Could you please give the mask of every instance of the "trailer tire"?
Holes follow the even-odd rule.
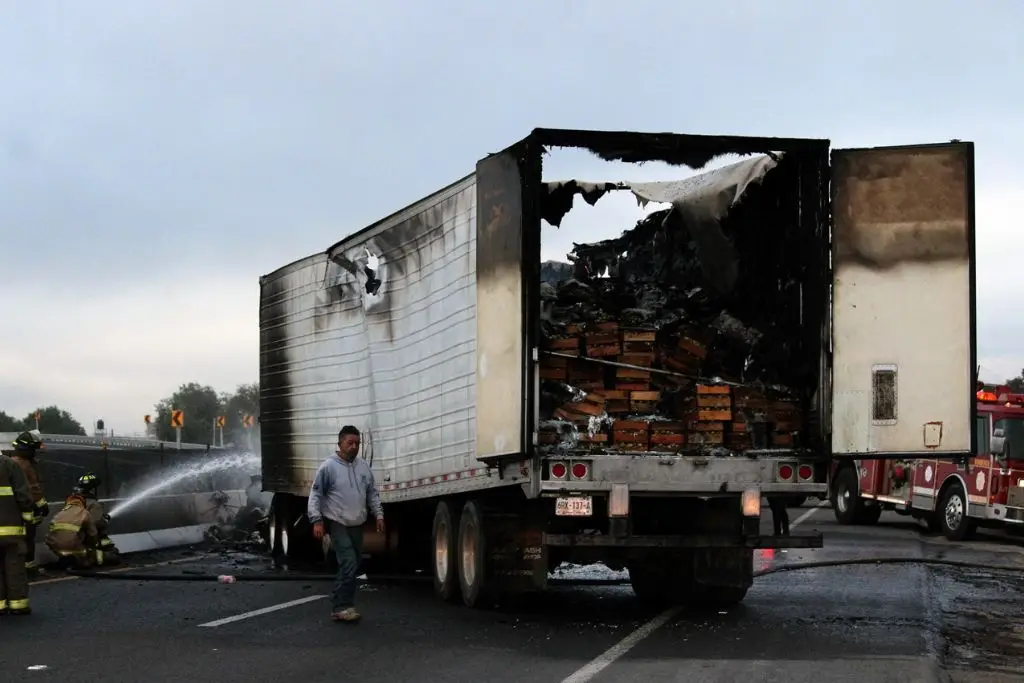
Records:
[[[488,577],[487,544],[484,515],[478,502],[471,500],[464,505],[459,522],[458,547],[458,570],[459,584],[464,604],[468,607],[475,608],[487,606],[491,602],[490,582]]]
[[[855,469],[851,467],[842,467],[836,477],[832,489],[832,505],[837,523],[844,525],[857,524],[859,513],[863,505],[859,497],[859,482],[857,478]]]
[[[457,549],[457,517],[448,501],[442,500],[436,506],[432,529],[432,566],[434,593],[444,601],[453,602],[458,599],[460,592],[457,565],[458,556]]]
[[[287,507],[284,500],[275,496],[271,506],[268,522],[268,544],[271,557],[276,566],[287,565],[289,545],[289,532],[287,520],[283,512]]]
[[[936,513],[943,534],[948,540],[955,541],[970,540],[974,536],[977,526],[976,521],[968,517],[968,501],[962,485],[957,480],[948,485],[940,500],[939,506]]]
[[[679,585],[679,581],[672,581],[666,572],[660,568],[656,562],[645,561],[632,563],[627,567],[633,592],[640,602],[654,606],[663,606],[681,602],[681,597],[677,591],[671,589]]]

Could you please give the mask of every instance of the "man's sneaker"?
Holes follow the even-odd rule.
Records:
[[[333,612],[331,616],[332,620],[351,623],[359,620],[361,616],[355,608],[348,608]]]

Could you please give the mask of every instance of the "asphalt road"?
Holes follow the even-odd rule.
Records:
[[[1018,634],[1024,584],[1020,575],[911,565],[871,565],[781,573],[757,579],[742,607],[701,613],[653,611],[638,604],[628,586],[562,587],[484,612],[439,603],[424,584],[364,586],[358,600],[365,619],[357,626],[329,622],[328,583],[177,583],[53,578],[33,585],[33,616],[0,618],[0,664],[10,680],[178,683],[183,680],[233,681],[459,682],[604,683],[641,681],[785,681],[789,683],[859,681],[1012,681],[1024,658],[1024,635]],[[935,557],[1024,566],[1024,545],[996,536],[961,545],[930,536],[903,518],[887,514],[876,528],[837,527],[829,509],[791,510],[796,529],[825,531],[826,549],[759,555],[759,568],[797,561],[871,557]],[[264,560],[241,555],[185,555],[181,550],[133,558],[133,564],[173,561],[144,571],[232,573],[258,568]]]

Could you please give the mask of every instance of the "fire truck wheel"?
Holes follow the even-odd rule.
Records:
[[[976,530],[976,521],[968,517],[968,502],[962,486],[959,481],[955,481],[947,487],[941,499],[937,513],[943,535],[948,539],[954,541],[969,540],[974,534]]]
[[[449,502],[442,500],[437,505],[432,526],[432,559],[433,581],[435,594],[443,600],[451,602],[457,600],[460,594],[457,565],[457,526],[456,517]]]

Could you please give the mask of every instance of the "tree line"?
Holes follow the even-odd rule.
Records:
[[[210,444],[214,427],[217,417],[224,416],[224,443],[244,442],[243,418],[247,415],[257,417],[259,409],[259,387],[256,383],[239,385],[234,392],[219,392],[210,386],[192,382],[181,385],[172,395],[158,402],[149,414],[157,439],[174,442],[176,436],[175,429],[171,424],[171,410],[183,410],[182,442]],[[40,431],[45,434],[86,435],[86,428],[67,411],[53,405],[38,408]],[[36,427],[36,411],[32,411],[22,419],[18,419],[0,410],[0,432],[19,432]],[[139,429],[130,431],[142,431],[144,414],[139,412]]]

